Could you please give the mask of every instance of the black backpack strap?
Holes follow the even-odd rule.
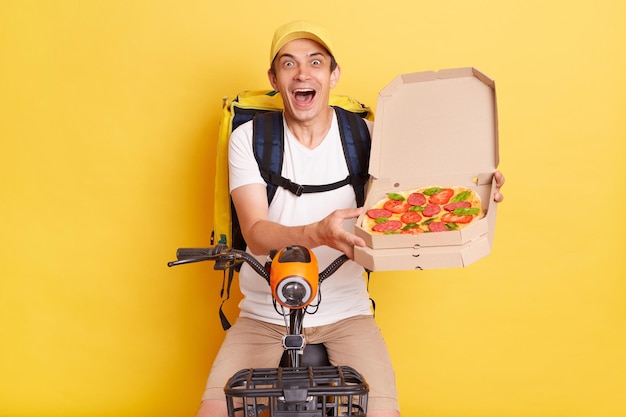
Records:
[[[228,268],[224,271],[222,287],[220,294],[222,301],[219,308],[219,315],[223,330],[228,330],[231,326],[230,322],[223,311],[223,306],[226,301],[230,298],[230,291],[235,272],[235,268]]]
[[[369,163],[371,143],[371,139],[367,125],[363,118],[357,114],[335,106],[341,138],[353,188],[356,195],[357,207],[363,206],[365,199],[365,186],[369,178]]]
[[[370,270],[366,269],[367,277],[367,291],[369,295],[369,287],[371,272]],[[369,299],[372,305],[372,311],[375,318],[375,316],[376,304],[374,299],[370,297]]]
[[[253,120],[253,150],[262,176],[267,184],[267,189],[268,203],[271,202],[275,194],[278,183],[277,179],[282,178],[280,175],[282,168],[284,149],[284,132],[282,116],[282,112],[270,112],[256,115]]]

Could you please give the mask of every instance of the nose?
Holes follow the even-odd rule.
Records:
[[[300,81],[303,81],[309,79],[310,75],[309,76],[309,72],[305,66],[300,66],[299,65],[298,70],[295,75],[295,78]]]

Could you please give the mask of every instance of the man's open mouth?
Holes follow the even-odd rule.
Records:
[[[294,90],[293,95],[295,99],[298,103],[304,104],[309,102],[312,101],[316,93],[315,90],[311,89],[296,89],[298,90]]]

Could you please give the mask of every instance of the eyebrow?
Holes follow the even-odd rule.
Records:
[[[324,53],[320,51],[316,51],[306,55],[306,58],[309,58],[319,56],[325,57],[325,55]],[[287,53],[283,53],[278,57],[279,59],[286,58],[290,58],[295,59],[296,57],[292,54]]]

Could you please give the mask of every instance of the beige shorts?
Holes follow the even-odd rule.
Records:
[[[306,342],[311,344],[324,343],[330,360],[334,365],[349,366],[361,373],[369,385],[368,410],[399,410],[395,380],[395,375],[387,348],[381,332],[372,316],[356,316],[333,324],[305,329]],[[229,330],[213,364],[202,399],[224,399],[224,387],[227,381],[233,374],[242,369],[277,367],[283,353],[282,338],[285,332],[285,327],[271,324],[247,318],[238,318],[236,322]]]

